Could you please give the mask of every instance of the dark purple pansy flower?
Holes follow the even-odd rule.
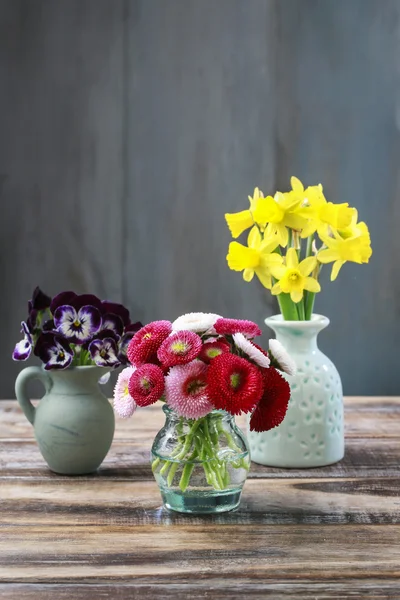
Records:
[[[57,308],[64,305],[73,305],[73,302],[77,296],[76,292],[70,291],[65,291],[67,292],[62,292],[54,297],[51,303],[50,308],[51,313],[54,314]]]
[[[30,313],[33,310],[39,311],[44,310],[50,307],[51,303],[51,298],[42,292],[42,290],[37,286],[34,291],[32,295],[32,299],[28,303],[28,308]]]
[[[129,344],[133,337],[136,332],[143,327],[142,322],[136,322],[125,327],[125,331],[120,340],[119,339],[118,357],[121,363],[126,364],[129,362],[127,356],[127,351]]]
[[[33,333],[36,328],[37,324],[38,311],[35,309],[31,309],[26,323],[28,328],[31,333]]]
[[[13,352],[12,358],[16,361],[24,361],[28,359],[31,353],[32,349],[33,342],[32,337],[27,324],[25,322],[21,322],[21,331],[24,335],[24,339],[17,343]]]
[[[54,313],[54,323],[57,331],[66,337],[70,341],[77,344],[82,344],[90,339],[99,331],[101,324],[101,315],[98,309],[90,305],[83,306],[77,310],[72,305],[62,305],[57,308]]]
[[[119,338],[123,333],[124,325],[122,320],[117,314],[108,313],[102,317],[102,321],[101,330],[110,330],[114,332]]]
[[[130,323],[130,317],[129,310],[121,304],[107,301],[103,301],[101,304],[101,310],[103,317],[110,314],[118,316],[121,320],[124,327],[128,326]]]
[[[42,327],[43,331],[53,331],[55,330],[55,326],[54,321],[53,319],[49,319],[43,323]]]
[[[39,337],[36,343],[34,353],[43,361],[45,370],[56,369],[65,369],[70,365],[73,357],[73,352],[68,343],[62,335],[54,332],[44,332]]]
[[[67,291],[61,293],[54,297],[51,303],[50,308],[52,314],[54,314],[58,307],[65,306],[65,305],[72,306],[77,311],[81,308],[85,306],[92,306],[96,308],[102,313],[102,304],[100,300],[97,296],[90,294],[86,294],[78,295],[72,291]]]
[[[117,356],[118,351],[116,339],[112,336],[101,339],[97,338],[90,343],[89,350],[92,359],[96,365],[106,367],[114,367],[119,366],[120,362]]]

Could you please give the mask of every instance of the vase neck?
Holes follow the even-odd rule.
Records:
[[[312,315],[311,321],[287,321],[283,320],[282,315],[276,315],[266,319],[265,323],[275,332],[277,340],[282,343],[285,348],[290,352],[308,353],[317,350],[317,337],[319,332],[329,325],[329,319],[321,315]]]
[[[85,392],[89,393],[98,389],[98,382],[101,377],[111,370],[110,368],[106,368],[94,366],[82,366],[59,370],[50,370],[46,372],[51,381],[51,388],[54,393],[68,393],[72,394]]]

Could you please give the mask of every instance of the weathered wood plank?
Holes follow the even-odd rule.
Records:
[[[400,436],[400,397],[346,397],[345,402],[345,428],[346,438],[396,438]],[[155,434],[164,422],[164,416],[160,405],[154,405],[142,410],[138,410],[132,418],[126,420],[117,418],[116,422],[115,441],[129,441],[143,443],[143,447],[150,446]],[[33,438],[32,426],[23,416],[20,408],[15,400],[0,401],[0,440],[7,440],[20,441]],[[246,431],[246,419],[242,416],[235,419],[238,425]],[[133,440],[133,430],[136,432]]]
[[[16,524],[20,527],[42,525],[51,526],[64,525],[72,529],[76,525],[95,526],[114,526],[123,525],[127,527],[146,525],[197,525],[204,527],[235,523],[252,526],[257,523],[264,525],[301,525],[396,524],[400,523],[400,504],[399,500],[400,478],[380,478],[372,483],[369,478],[317,479],[311,476],[307,479],[289,479],[247,480],[244,490],[240,507],[235,513],[210,516],[195,516],[189,517],[161,510],[161,497],[155,481],[80,480],[76,478],[59,481],[0,481],[1,510],[0,523],[2,527]]]
[[[383,440],[355,438],[347,440],[345,457],[341,462],[330,466],[311,469],[283,469],[266,467],[252,463],[249,474],[249,478],[308,478],[311,472],[313,477],[330,477],[334,478],[349,477],[377,477],[400,476],[400,441],[394,440]],[[135,480],[152,479],[149,458],[151,443],[145,445],[140,441],[131,442],[117,441],[113,445],[108,455],[96,475],[89,475],[89,479],[98,478]],[[33,480],[51,479],[55,480],[66,478],[50,472],[41,456],[36,442],[32,441],[0,442],[0,480],[10,478],[25,478]]]
[[[351,581],[323,580],[316,578],[312,580],[297,580],[289,579],[284,582],[275,581],[268,577],[263,580],[242,580],[229,581],[225,579],[214,579],[210,582],[194,579],[189,583],[177,583],[166,580],[164,584],[134,582],[130,583],[116,581],[109,583],[73,584],[69,583],[59,584],[0,584],[0,598],[6,598],[10,600],[52,600],[56,598],[62,600],[83,600],[97,598],[101,600],[128,600],[132,599],[151,600],[162,598],[169,600],[199,600],[212,599],[241,600],[249,598],[253,600],[262,600],[266,598],[289,600],[339,600],[348,599],[379,600],[398,599],[399,579],[352,579]]]
[[[346,579],[359,578],[361,574],[369,578],[394,578],[400,575],[400,525],[348,525],[344,531],[342,527],[293,525],[229,524],[219,527],[209,523],[193,524],[189,517],[185,523],[168,526],[138,525],[130,528],[123,523],[112,526],[88,526],[83,524],[74,528],[41,524],[26,527],[16,525],[1,527],[0,554],[0,581],[33,582],[62,580],[67,581],[99,581],[103,579],[120,578],[156,582],[161,578],[170,581],[188,582],[194,577],[211,579],[228,578],[232,583],[236,579],[255,579],[271,577],[283,581],[287,578],[303,578],[306,572],[308,578]]]

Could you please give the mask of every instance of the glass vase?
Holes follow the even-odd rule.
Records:
[[[249,470],[250,457],[246,439],[243,433],[236,425],[233,416],[223,411],[213,411],[204,417],[196,420],[186,419],[179,416],[167,406],[163,406],[166,422],[154,440],[151,453],[153,473],[159,487],[165,507],[171,510],[186,513],[218,513],[235,509],[240,504],[241,492]]]

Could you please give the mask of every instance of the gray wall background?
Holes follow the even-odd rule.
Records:
[[[396,0],[0,0],[0,117],[1,277],[0,312],[2,336],[0,397],[13,397],[13,382],[21,366],[9,359],[32,289],[38,284],[51,295],[66,288],[91,292],[128,304],[134,317],[145,321],[161,318],[172,319],[183,312],[201,310],[258,321],[277,311],[274,299],[257,283],[248,284],[227,268],[225,258],[230,237],[222,215],[246,207],[248,193],[258,184],[266,193],[286,186],[293,173],[309,184],[321,181],[330,200],[354,204],[370,227],[374,252],[369,266],[345,265],[336,284],[328,282],[328,268],[315,309],[331,318],[331,327],[320,336],[320,346],[340,368],[346,394],[387,395],[400,394],[400,372],[397,348],[399,335],[400,291],[398,260],[400,252],[399,165],[400,2]]]

